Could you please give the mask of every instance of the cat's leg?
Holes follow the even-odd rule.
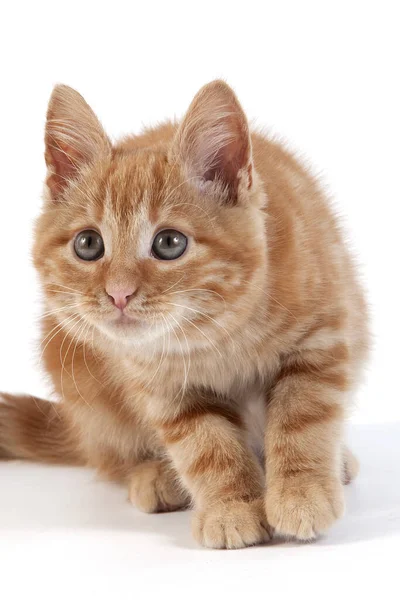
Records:
[[[146,460],[134,467],[129,477],[129,498],[136,508],[147,513],[163,512],[177,510],[188,506],[190,500],[189,495],[181,483],[175,470],[170,462],[165,459]]]
[[[219,405],[217,399],[210,399],[209,404],[204,398],[193,399],[180,414],[165,420],[158,425],[160,434],[179,474],[190,493],[195,509],[193,524],[194,536],[202,545],[213,548],[239,548],[262,542],[269,539],[269,531],[265,516],[262,497],[264,485],[262,468],[246,444],[243,426],[239,416],[225,406]]]
[[[169,511],[181,509],[188,504],[188,496],[180,482],[176,472],[169,461],[164,457],[165,452],[154,435],[127,411],[121,419],[120,411],[110,412],[94,411],[85,406],[79,406],[79,427],[88,464],[96,469],[100,477],[127,485],[129,499],[136,508],[146,513]]]
[[[266,442],[266,509],[268,521],[277,533],[306,540],[311,539],[328,528],[343,513],[344,505],[342,481],[343,465],[342,429],[349,381],[348,375],[349,365],[348,349],[344,343],[337,343],[327,350],[306,351],[286,363],[279,373],[271,394],[267,409]],[[354,472],[355,464],[347,453],[347,468]]]

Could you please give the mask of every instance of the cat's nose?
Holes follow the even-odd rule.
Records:
[[[125,287],[123,288],[106,288],[106,292],[116,307],[121,310],[121,311],[125,309],[129,301],[134,294],[136,290],[132,287]]]

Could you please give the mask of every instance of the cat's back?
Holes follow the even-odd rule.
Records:
[[[369,343],[367,309],[363,290],[358,279],[354,262],[335,212],[326,194],[313,174],[291,153],[282,145],[258,134],[252,136],[255,168],[264,185],[267,197],[266,209],[266,233],[268,241],[269,283],[273,295],[295,318],[292,323],[289,318],[283,319],[284,325],[282,329],[295,329],[298,324],[306,330],[308,326],[313,327],[320,323],[329,323],[330,328],[342,331],[357,356],[364,357]],[[281,306],[275,305],[274,310],[282,315]]]

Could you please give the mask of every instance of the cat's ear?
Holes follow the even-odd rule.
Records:
[[[217,189],[225,195],[227,200],[234,203],[239,199],[239,195],[252,187],[253,171],[251,144],[248,122],[244,113],[233,91],[225,82],[217,80],[203,87],[195,97],[190,106],[178,131],[174,146],[174,153],[184,165],[188,176],[205,191]]]
[[[50,99],[47,114],[45,137],[45,158],[48,171],[46,182],[53,200],[58,200],[67,185],[76,178],[81,168],[90,163],[102,157],[109,155],[111,151],[111,144],[95,114],[80,94],[68,86],[64,85],[57,85],[54,89]]]

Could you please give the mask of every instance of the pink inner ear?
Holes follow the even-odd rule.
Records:
[[[52,198],[57,201],[69,182],[75,178],[83,167],[101,157],[109,156],[111,151],[111,144],[95,114],[80,94],[68,86],[58,84],[54,89],[49,102],[47,117],[45,139],[45,155],[46,163],[49,168],[47,182]]]
[[[249,170],[249,176],[251,171],[251,166],[249,163],[249,147],[247,138],[242,134],[238,133],[236,137],[230,142],[222,146],[217,153],[213,162],[212,166],[208,169],[204,175],[204,179],[207,181],[218,178],[224,180],[236,193],[239,182],[238,174],[241,169],[247,165]],[[249,187],[252,184],[250,180]]]
[[[81,154],[75,149],[66,145],[63,149],[61,145],[54,140],[47,141],[46,160],[47,164],[53,171],[48,178],[47,181],[51,193],[54,198],[65,188],[68,183],[77,173],[79,164],[82,160]]]
[[[226,185],[229,190],[229,195],[232,200],[236,200],[237,198],[240,181],[240,171],[247,177],[247,189],[250,189],[252,182],[252,166],[250,152],[250,145],[247,132],[235,132],[235,127],[232,127],[232,133],[235,137],[231,141],[221,145],[215,155],[209,168],[204,172],[203,177],[204,181],[219,181]]]
[[[235,202],[238,198],[239,188],[242,181],[249,189],[252,184],[252,164],[250,135],[247,120],[243,111],[233,92],[224,82],[216,81],[204,87],[197,95],[193,101],[184,119],[177,136],[179,152],[191,176],[198,177],[198,181],[213,181],[221,183],[227,196],[227,200]]]

